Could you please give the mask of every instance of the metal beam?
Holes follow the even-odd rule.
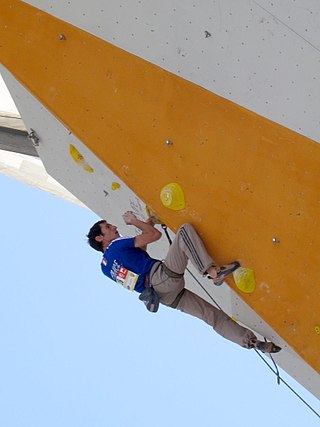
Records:
[[[39,157],[37,152],[32,143],[27,137],[28,133],[20,117],[9,113],[0,113],[0,149],[6,151],[15,152],[35,157]]]
[[[3,127],[0,127],[0,149],[2,150],[20,153],[36,157],[38,157],[37,152],[33,146],[31,141],[27,137],[27,132]]]

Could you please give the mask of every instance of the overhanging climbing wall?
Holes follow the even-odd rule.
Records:
[[[1,6],[1,62],[25,88],[12,84],[17,93],[26,89],[30,97],[22,109],[40,138],[38,151],[50,173],[65,184],[87,205],[102,215],[108,195],[118,194],[118,206],[126,205],[136,197],[136,204],[146,202],[174,232],[183,221],[193,222],[218,262],[235,258],[254,270],[256,289],[250,294],[242,293],[230,279],[229,285],[278,336],[289,352],[295,351],[313,371],[319,372],[319,246],[319,219],[320,201],[318,188],[320,147],[317,143],[319,121],[315,94],[319,91],[319,49],[317,45],[317,18],[320,9],[316,2],[282,2],[281,9],[268,2],[245,1],[240,4],[229,1],[205,2],[200,7],[187,0],[182,6],[176,2],[110,2],[102,8],[100,2],[18,1],[4,0]],[[166,185],[175,182],[181,186],[185,197],[185,209],[173,211],[161,204],[160,191]],[[60,124],[61,145],[52,125],[45,128],[27,109],[28,102],[40,116],[37,101],[42,105],[43,111]],[[316,390],[320,378],[316,375],[310,389]],[[239,320],[244,321],[249,308],[242,311]],[[109,185],[106,189],[104,178],[107,172]],[[122,194],[117,185],[126,189]]]

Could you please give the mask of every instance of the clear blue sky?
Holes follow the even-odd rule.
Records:
[[[91,212],[0,174],[1,213],[0,244],[1,270],[0,295],[0,427],[103,427],[107,426],[154,427],[162,426],[204,427],[216,425],[244,427],[250,425],[269,426],[319,426],[319,419],[304,406],[284,385],[278,386],[274,376],[253,351],[244,350],[218,336],[206,325],[198,320],[163,306],[157,314],[148,313],[136,295],[108,281],[99,270],[100,255],[86,244],[85,234],[97,217]],[[319,411],[319,401],[284,373],[283,377]]]

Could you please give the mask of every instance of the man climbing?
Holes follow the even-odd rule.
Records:
[[[106,276],[128,289],[134,290],[141,294],[148,289],[154,290],[158,299],[159,296],[160,303],[199,318],[212,326],[214,330],[225,338],[245,348],[256,348],[266,353],[276,353],[282,349],[271,342],[259,341],[252,331],[241,326],[232,320],[229,316],[200,297],[185,288],[184,275],[189,259],[196,268],[200,274],[208,276],[216,285],[220,285],[226,277],[240,266],[237,261],[218,267],[208,254],[202,241],[193,227],[189,224],[182,225],[172,243],[164,261],[151,258],[146,251],[147,245],[160,239],[161,235],[160,231],[155,228],[151,217],[145,222],[140,220],[131,212],[126,212],[123,216],[125,223],[137,227],[142,233],[132,238],[120,236],[116,226],[110,224],[104,220],[99,221],[92,226],[87,236],[89,245],[96,250],[104,253],[101,265],[102,271]]]

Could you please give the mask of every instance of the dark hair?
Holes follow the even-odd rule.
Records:
[[[99,242],[95,239],[96,237],[101,235],[101,229],[100,224],[107,222],[105,220],[101,220],[97,222],[90,228],[88,235],[87,233],[88,243],[93,249],[94,249],[101,252],[105,252],[103,250],[102,242]]]

